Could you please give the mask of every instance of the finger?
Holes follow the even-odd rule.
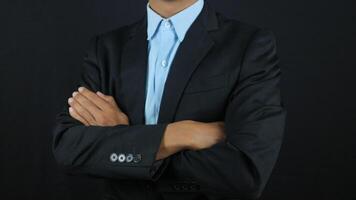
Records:
[[[106,110],[110,109],[110,105],[109,107],[108,102],[99,97],[97,94],[84,87],[79,87],[78,89],[79,93],[83,95],[85,97],[100,109],[102,110]]]
[[[89,121],[88,123],[84,118],[79,115],[77,111],[76,111],[71,107],[69,107],[69,114],[74,118],[82,123],[87,126],[89,125]]]
[[[94,118],[95,120],[95,116],[99,114],[100,111],[101,113],[101,109],[91,101],[82,94],[80,92],[75,91],[72,95],[73,99],[78,102],[81,106],[82,107],[90,113]]]
[[[95,117],[84,107],[80,104],[81,103],[75,100],[77,99],[73,98],[69,98],[68,101],[69,105],[83,118],[90,124],[94,124],[95,122]]]
[[[115,100],[112,96],[106,95],[102,93],[99,91],[96,92],[96,93],[99,97],[103,99],[107,102],[109,103],[116,108],[121,112],[122,112],[121,110],[115,101]]]

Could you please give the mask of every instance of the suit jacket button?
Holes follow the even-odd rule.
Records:
[[[196,184],[190,186],[192,190],[200,190],[200,186]]]
[[[126,158],[125,154],[122,154],[122,153],[118,155],[118,161],[122,163],[123,162],[124,162]]]
[[[116,153],[112,153],[110,156],[111,163],[112,162],[116,162],[118,158],[117,154]]]
[[[187,185],[183,184],[181,188],[184,190],[188,190],[189,189]]]
[[[133,159],[133,162],[136,163],[140,162],[142,159],[142,158],[141,154],[136,154]]]
[[[132,162],[134,158],[133,155],[134,154],[127,154],[126,158],[126,162]]]

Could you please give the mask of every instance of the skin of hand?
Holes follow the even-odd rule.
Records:
[[[160,148],[156,156],[156,160],[162,159],[167,157],[177,152],[184,150],[199,150],[203,149],[208,148],[221,141],[225,140],[226,137],[224,131],[224,121],[210,122],[207,123],[190,120],[183,120],[168,124],[164,136],[163,136]]]
[[[68,99],[69,108],[69,112],[72,117],[78,120],[87,126],[91,125],[96,126],[114,126],[122,124],[123,125],[129,125],[129,120],[126,114],[120,110],[113,97],[104,94],[100,92],[95,93],[84,87],[79,87],[77,91],[73,92],[72,97]]]
[[[201,122],[190,120],[183,120],[168,124],[162,139],[159,150],[156,155],[156,160],[160,160],[180,151],[185,150],[199,150],[208,148],[225,139],[224,126],[224,121],[210,122]],[[105,95],[100,92],[95,93],[84,87],[80,87],[77,91],[73,92],[72,97],[68,99],[69,106],[69,112],[72,117],[78,120],[87,126],[93,125],[98,126],[113,126],[121,124],[129,125],[129,120],[126,114],[122,112],[116,103],[114,98],[111,96]]]

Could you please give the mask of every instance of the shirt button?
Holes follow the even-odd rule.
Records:
[[[164,24],[164,25],[166,28],[170,28],[171,26],[171,25],[167,20]]]
[[[165,60],[164,59],[161,63],[162,66],[165,67],[167,66],[167,61]]]

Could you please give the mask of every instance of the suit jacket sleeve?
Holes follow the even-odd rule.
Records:
[[[201,186],[209,188],[208,191],[212,193],[217,193],[240,198],[254,199],[259,197],[270,175],[277,158],[282,141],[286,112],[283,107],[279,85],[281,72],[278,64],[279,60],[276,53],[276,47],[274,35],[271,31],[264,29],[259,29],[251,38],[245,53],[241,68],[238,82],[235,86],[226,109],[225,122],[225,132],[227,137],[226,141],[218,143],[210,148],[197,151],[183,151],[171,156],[169,167],[177,177],[197,181]]]
[[[159,148],[161,138],[166,128],[167,124],[148,125],[119,125],[110,127],[92,126],[86,126],[69,115],[67,104],[63,110],[57,115],[55,127],[53,131],[53,140],[52,149],[56,160],[61,165],[70,173],[82,174],[108,178],[129,179],[139,179],[156,180],[160,175],[157,171],[163,162],[155,162],[155,156]],[[98,44],[100,40],[100,36],[95,36],[91,41],[84,59],[83,69],[79,85],[84,86],[93,91],[102,91],[101,77],[102,71],[98,64],[97,53]],[[135,157],[135,161],[127,162],[114,162],[110,159],[113,153],[126,155],[131,154]]]

